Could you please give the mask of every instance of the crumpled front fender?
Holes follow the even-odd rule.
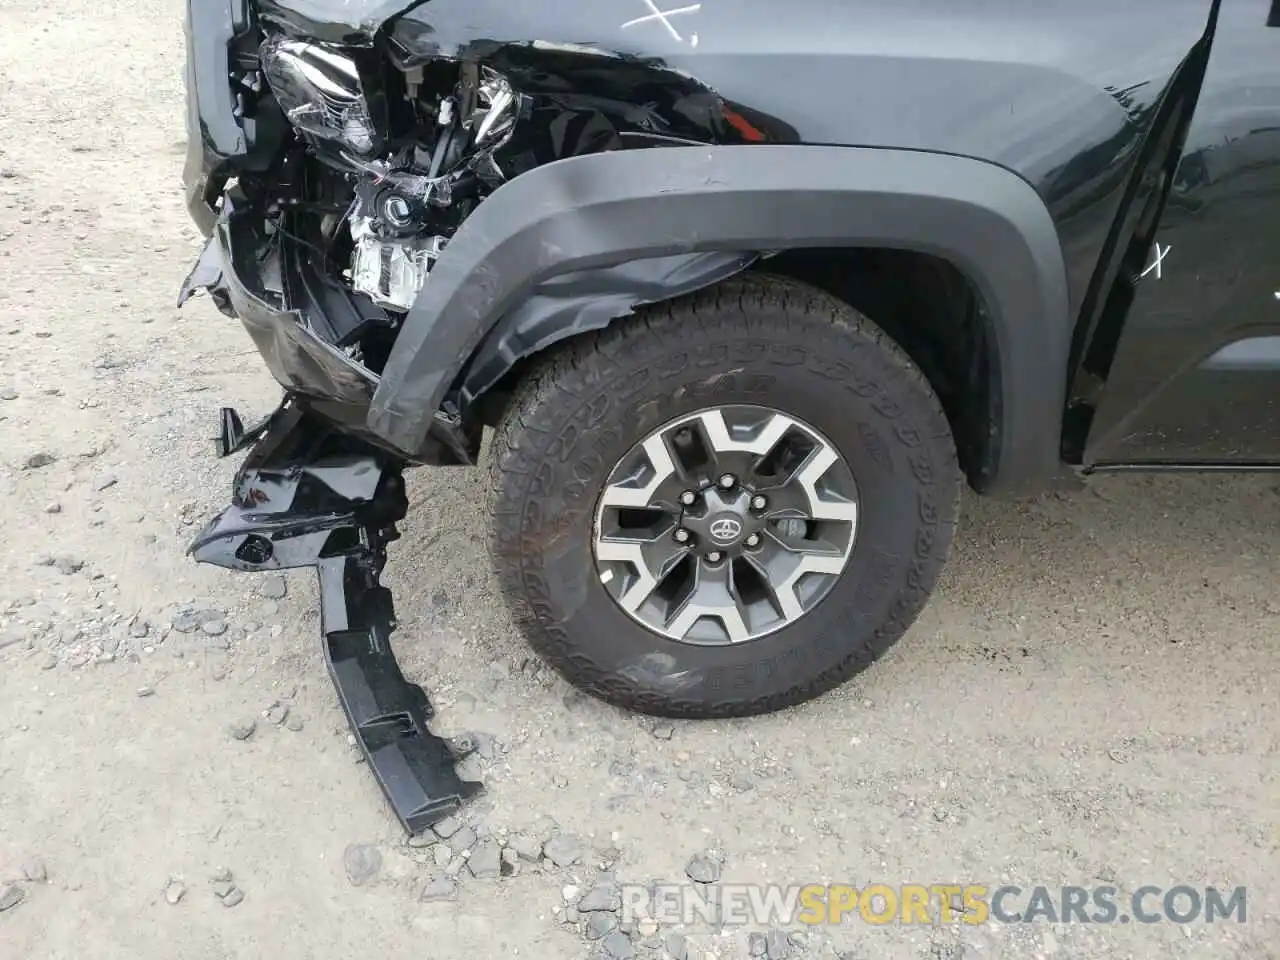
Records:
[[[518,310],[538,286],[553,278],[639,260],[710,252],[748,254],[781,249],[872,246],[914,250],[942,257],[960,269],[978,289],[992,329],[1000,423],[987,488],[992,493],[1037,489],[1058,474],[1060,425],[1072,324],[1062,249],[1052,220],[1041,198],[1024,180],[1000,167],[966,158],[913,151],[764,144],[614,152],[565,159],[529,171],[500,188],[465,221],[443,253],[403,325],[374,395],[367,422],[371,430],[402,451],[416,450],[451,387],[501,319]]]

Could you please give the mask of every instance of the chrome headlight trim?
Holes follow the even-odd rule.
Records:
[[[261,45],[260,54],[263,73],[284,114],[296,130],[313,138],[337,142],[358,155],[366,157],[375,151],[379,139],[356,61],[331,47],[318,43],[282,38],[270,38]]]

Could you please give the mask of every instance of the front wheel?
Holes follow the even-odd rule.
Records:
[[[574,685],[615,705],[663,716],[701,718],[753,715],[803,702],[843,682],[875,659],[906,631],[926,601],[946,558],[955,525],[960,477],[947,420],[923,375],[884,334],[842,302],[789,280],[751,275],[569,342],[521,383],[494,441],[491,553],[508,603],[532,646]]]

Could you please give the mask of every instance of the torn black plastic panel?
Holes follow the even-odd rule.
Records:
[[[207,291],[220,311],[241,321],[277,381],[290,394],[293,405],[316,414],[354,438],[379,446],[388,446],[366,426],[367,408],[379,377],[352,359],[343,346],[355,324],[367,322],[384,323],[385,313],[318,275],[280,235],[266,236],[262,222],[250,209],[242,211],[234,197],[226,196],[214,235],[207,243],[178,295],[179,307],[198,291]],[[457,412],[441,408],[433,413],[427,441],[412,455],[392,452],[418,465],[473,465],[479,453],[480,426],[463,422]],[[280,289],[268,289],[268,276]],[[224,421],[220,435],[228,435]]]
[[[397,449],[414,452],[427,436],[435,412],[486,336],[539,286],[553,278],[642,259],[710,252],[747,254],[779,248],[874,246],[915,250],[948,258],[975,284],[985,305],[994,345],[1000,430],[987,473],[986,492],[1009,494],[1037,488],[1060,472],[1057,441],[1072,323],[1062,251],[1053,222],[1037,192],[1015,174],[981,161],[919,152],[829,147],[756,145],[613,152],[569,159],[532,170],[498,190],[464,222],[434,266],[430,279],[407,316],[374,394],[367,425]]]
[[[711,252],[631,261],[610,268],[566,274],[544,282],[514,310],[504,316],[479,349],[466,374],[460,397],[461,405],[466,408],[497,383],[517,362],[565,338],[605,327],[614,320],[632,314],[637,307],[692,293],[742,272],[758,259],[755,254]]]
[[[293,263],[283,263],[279,235],[266,236],[261,219],[250,209],[242,215],[232,197],[227,196],[214,233],[221,265],[219,281],[233,312],[245,326],[275,379],[286,388],[321,398],[356,405],[367,404],[377,384],[378,376],[352,359],[330,339],[323,339],[321,332],[331,334],[332,323],[327,314],[316,308],[315,301],[305,299],[311,288],[286,271]],[[285,306],[284,291],[287,287],[292,297],[289,306]],[[278,289],[269,288],[272,278]]]
[[[211,234],[216,218],[215,203],[230,175],[245,171],[264,171],[273,163],[279,147],[287,135],[288,123],[272,100],[263,98],[263,81],[256,68],[254,52],[260,37],[254,28],[249,0],[219,0],[215,2],[188,1],[185,20],[186,60],[185,66],[187,143],[184,165],[184,186],[189,213],[206,237]]]
[[[246,572],[315,566],[320,588],[322,634],[328,670],[361,749],[397,817],[409,833],[418,833],[452,813],[480,790],[480,784],[462,780],[454,768],[455,758],[447,743],[427,728],[433,710],[424,690],[403,677],[389,639],[397,623],[390,592],[379,582],[388,543],[399,537],[395,525],[408,510],[400,463],[374,448],[335,435],[331,428],[288,400],[272,416],[236,477],[232,504],[203,529],[189,548],[196,560]],[[223,425],[240,420],[223,414]]]

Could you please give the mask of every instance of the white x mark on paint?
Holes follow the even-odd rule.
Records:
[[[670,22],[669,18],[673,16],[699,12],[702,3],[696,3],[682,7],[664,11],[660,10],[652,0],[642,0],[651,12],[644,16],[633,19],[622,24],[620,28],[625,29],[640,24],[656,20],[661,22],[671,36],[678,42],[683,42],[683,37]],[[691,38],[692,45],[697,47],[697,35],[695,32]]]
[[[1164,258],[1171,250],[1171,245],[1166,246],[1162,249],[1158,241],[1155,245],[1154,257],[1154,261],[1140,274],[1140,278],[1144,278],[1154,270],[1156,280],[1162,279],[1162,262]]]

